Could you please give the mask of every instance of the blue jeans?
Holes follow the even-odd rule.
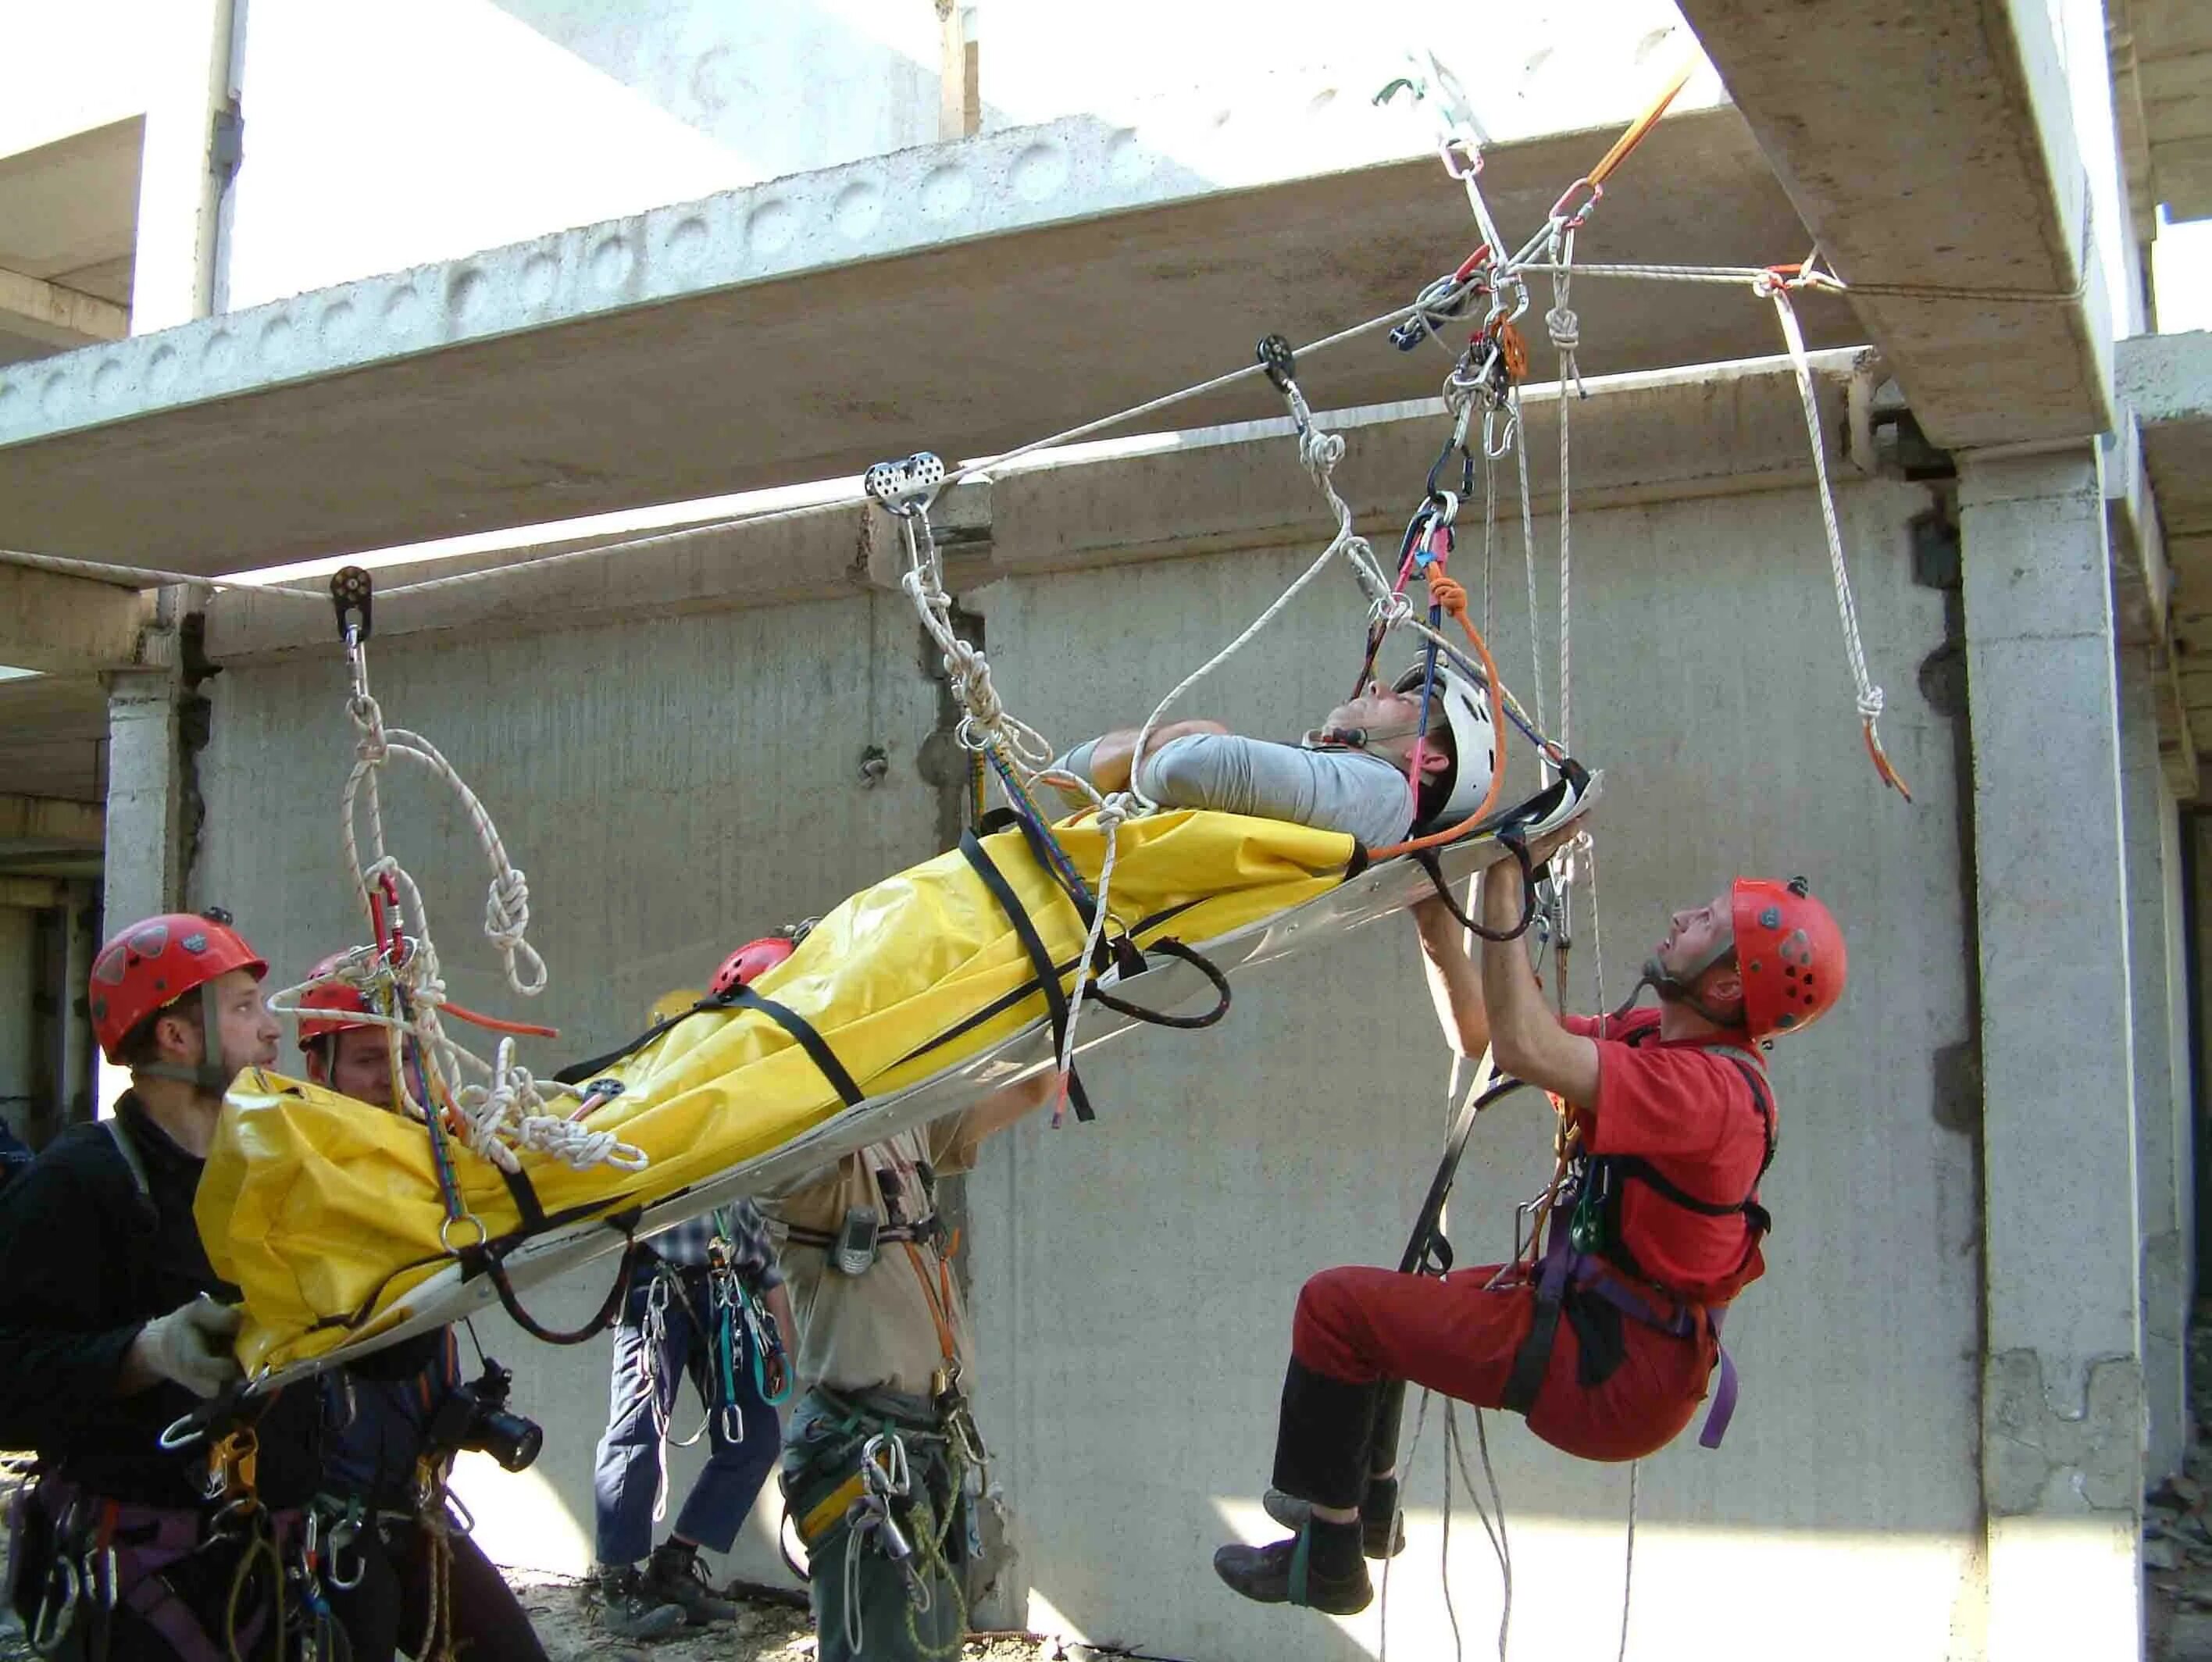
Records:
[[[668,1270],[648,1253],[642,1253],[614,1335],[610,1422],[598,1448],[595,1473],[596,1554],[602,1564],[629,1564],[647,1556],[664,1467],[661,1427],[670,1424],[684,1377],[711,1391],[712,1313],[705,1270]],[[781,1433],[776,1410],[759,1397],[742,1327],[738,1336],[735,1401],[708,1413],[711,1457],[693,1483],[676,1520],[675,1533],[719,1553],[727,1553],[778,1455]],[[671,1287],[658,1345],[648,1343],[647,1313],[654,1280],[664,1274],[675,1276],[682,1290]]]

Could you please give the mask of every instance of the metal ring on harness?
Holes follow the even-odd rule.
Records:
[[[488,1226],[481,1217],[473,1212],[465,1212],[456,1216],[449,1216],[441,1222],[439,1230],[440,1244],[447,1253],[458,1256],[465,1252],[483,1249],[491,1238]],[[465,1246],[455,1245],[450,1234],[456,1224],[472,1224],[477,1231],[477,1240]]]

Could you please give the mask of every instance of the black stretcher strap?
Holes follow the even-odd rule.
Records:
[[[799,1045],[848,1107],[856,1106],[866,1101],[866,1095],[814,1027],[787,1007],[747,987],[739,987],[726,994],[719,1001],[730,1006],[757,1010],[776,1022]]]
[[[596,1077],[609,1067],[634,1055],[684,1020],[702,1010],[718,1007],[720,1001],[702,998],[691,1010],[658,1021],[641,1034],[612,1050],[590,1058],[563,1066],[551,1077],[559,1083],[577,1085]]]
[[[485,1253],[483,1264],[501,1304],[511,1319],[530,1336],[558,1347],[584,1343],[615,1325],[629,1290],[642,1246],[633,1233],[629,1238],[615,1277],[601,1306],[584,1325],[570,1331],[546,1328],[524,1308],[505,1269],[502,1253]],[[636,1214],[633,1212],[631,1228],[635,1227]]]
[[[974,833],[963,832],[959,850],[1006,915],[1030,961],[1048,1004],[1056,1047],[1064,1046],[1070,1011],[1066,998],[1048,952],[1023,904]],[[1079,1078],[1071,1067],[1068,1081],[1069,1099],[1079,1121],[1088,1122],[1096,1117]]]

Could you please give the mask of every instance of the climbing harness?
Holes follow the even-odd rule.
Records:
[[[979,1507],[987,1494],[980,1444],[956,1378],[929,1403],[880,1392],[848,1394],[817,1386],[808,1399],[825,1411],[803,1416],[789,1447],[800,1465],[787,1465],[786,1490],[799,1538],[817,1566],[825,1551],[842,1550],[837,1584],[841,1634],[851,1656],[867,1656],[867,1566],[872,1557],[889,1566],[902,1589],[900,1613],[906,1647],[922,1656],[957,1656],[968,1617],[958,1566],[981,1552]]]
[[[669,1489],[667,1446],[694,1447],[713,1428],[722,1443],[741,1444],[747,1435],[738,1385],[748,1378],[755,1396],[773,1408],[783,1404],[792,1395],[793,1379],[790,1358],[763,1293],[738,1273],[728,1225],[718,1210],[719,1232],[708,1241],[705,1268],[696,1273],[653,1257],[649,1269],[637,1362],[641,1384],[653,1425],[659,1464],[653,1519],[664,1519]],[[675,1389],[659,1372],[669,1350],[667,1320],[674,1307],[680,1307],[705,1350],[705,1364],[693,1374],[703,1415],[697,1430],[680,1439],[672,1435]],[[695,1302],[690,1283],[696,1275],[704,1305]]]

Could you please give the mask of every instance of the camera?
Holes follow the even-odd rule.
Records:
[[[536,1460],[544,1439],[542,1428],[531,1419],[507,1410],[513,1381],[513,1371],[486,1357],[483,1374],[473,1383],[457,1386],[435,1411],[427,1432],[428,1447],[440,1452],[483,1452],[509,1472],[522,1472]]]

